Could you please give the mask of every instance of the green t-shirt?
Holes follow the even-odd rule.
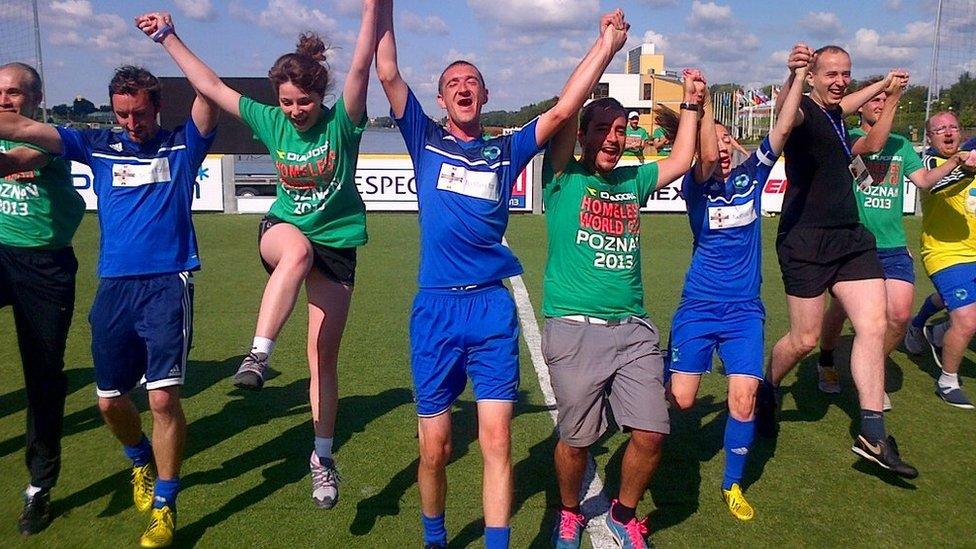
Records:
[[[643,153],[645,143],[649,141],[650,139],[649,135],[644,128],[639,126],[635,129],[628,124],[626,128],[626,147],[623,153],[624,156],[636,156]]]
[[[14,247],[46,249],[56,249],[68,246],[82,219],[85,209],[84,200],[73,187],[69,163],[63,159],[51,157],[42,149],[29,144],[0,140],[0,152],[7,152],[18,147],[25,147],[44,152],[49,162],[39,169],[8,175],[0,179],[0,244]]]
[[[581,314],[611,320],[634,315],[645,316],[640,251],[640,206],[646,203],[658,180],[658,167],[656,163],[616,168],[606,178],[590,172],[578,161],[571,159],[563,173],[555,178],[547,157],[543,169],[544,199],[548,237],[548,257],[544,278],[543,315],[553,317]]]
[[[367,121],[365,114],[358,124],[351,121],[346,112],[342,98],[331,109],[324,107],[319,121],[303,133],[296,130],[279,107],[266,105],[242,96],[239,103],[240,116],[263,144],[268,148],[277,169],[279,180],[276,199],[268,214],[296,226],[314,243],[336,248],[350,248],[367,243],[365,207],[356,187],[355,176],[361,136]]]
[[[672,149],[671,145],[672,144],[668,143],[662,147],[657,149],[658,155],[663,156],[669,156]],[[653,139],[665,138],[666,134],[663,128],[658,127],[654,129],[652,135]]]
[[[907,242],[903,224],[903,184],[905,175],[924,167],[922,161],[908,140],[901,135],[891,134],[881,152],[862,158],[875,184],[864,191],[855,182],[854,187],[861,221],[875,236],[878,248],[906,247]],[[853,143],[867,134],[859,128],[854,128],[848,132]]]

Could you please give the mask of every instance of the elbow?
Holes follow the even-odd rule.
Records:
[[[703,151],[701,154],[700,159],[703,164],[714,164],[719,162],[719,154],[717,150],[710,150],[708,151]]]
[[[379,80],[382,85],[386,86],[394,82],[400,78],[399,71],[395,65],[391,66],[388,64],[376,63],[376,72]]]

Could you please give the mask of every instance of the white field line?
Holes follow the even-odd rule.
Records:
[[[526,287],[521,276],[510,277],[521,326],[522,335],[526,343],[546,404],[550,409],[550,414],[554,424],[557,418],[555,399],[548,370],[541,352],[541,334],[536,320],[532,303]],[[600,549],[616,547],[606,526],[605,516],[610,506],[609,498],[604,494],[602,481],[597,473],[594,459],[590,454],[583,482],[585,489],[581,505],[582,513],[589,518],[587,529],[593,549]],[[508,245],[507,241],[503,240],[504,245]]]

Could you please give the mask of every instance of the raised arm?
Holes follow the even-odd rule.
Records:
[[[798,93],[802,95],[803,84],[810,64],[813,58],[813,54],[809,47],[802,43],[797,43],[793,47],[790,53],[787,64],[790,72],[780,92],[776,97],[774,109],[778,117],[783,109],[788,95],[788,91],[795,88],[799,90]],[[803,122],[804,116],[802,110],[797,107],[797,111],[792,118],[792,127],[796,127]],[[798,76],[797,71],[801,68],[805,69],[802,74]]]
[[[853,155],[874,154],[880,152],[889,138],[903,87],[899,80],[893,80],[890,86],[884,91],[887,93],[881,114],[878,119],[865,136],[857,140],[852,147]],[[907,80],[903,83],[907,86]]]
[[[657,162],[659,171],[657,188],[660,188],[670,183],[691,169],[695,151],[698,128],[698,110],[682,109],[679,115],[679,121],[671,153],[668,157]],[[700,71],[685,69],[684,74],[683,86],[684,90],[684,102],[701,105],[707,92],[707,85]]]
[[[783,97],[780,113],[772,130],[769,135],[769,142],[771,150],[777,156],[782,153],[785,144],[793,128],[798,124],[797,120],[803,116],[800,107],[800,103],[802,95],[802,84],[808,70],[808,65],[798,65],[791,75],[778,97]]]
[[[377,75],[391,106],[394,117],[399,118],[403,116],[409,91],[408,87],[401,75],[398,67],[396,43],[393,24],[393,0],[378,0],[379,2],[376,18],[376,49],[375,60]]]
[[[343,101],[347,115],[353,121],[358,123],[365,113],[367,92],[370,68],[376,48],[376,36],[377,0],[363,0],[363,7],[361,24],[349,71],[346,78],[343,89]]]
[[[939,166],[929,169],[922,168],[908,174],[908,179],[920,189],[926,190],[930,189],[943,178],[959,166],[968,166],[972,169],[976,169],[976,153],[965,151],[960,151],[949,158]]]
[[[163,46],[180,68],[199,96],[205,97],[225,111],[240,119],[239,104],[241,94],[224,84],[217,75],[190,50],[176,34],[170,14],[165,12],[155,12],[146,14],[135,18],[136,25],[145,33]],[[207,134],[201,126],[195,115],[194,122],[203,134]],[[198,109],[198,99],[194,104],[194,114]]]
[[[615,54],[621,49],[626,41],[629,24],[624,19],[623,12],[619,10],[603,16],[600,23],[601,34],[583,59],[573,72],[561,92],[557,103],[539,117],[536,127],[536,144],[541,147],[572,117],[576,116]]]
[[[696,182],[700,183],[710,179],[719,161],[718,141],[710,94],[706,88],[704,97],[702,118],[699,124],[698,137],[698,161],[694,167],[695,172],[694,176]]]
[[[907,81],[909,76],[908,72],[901,69],[892,69],[885,78],[881,80],[843,97],[840,104],[844,115],[846,116],[855,112],[865,103],[892,85],[892,81],[896,79]]]
[[[573,116],[559,129],[549,142],[545,158],[551,167],[555,176],[561,175],[572,158],[574,154],[578,134],[579,122],[578,116]]]
[[[52,126],[22,116],[12,112],[0,112],[0,139],[30,143],[44,149],[52,154],[59,155],[62,151],[62,142],[58,131]]]

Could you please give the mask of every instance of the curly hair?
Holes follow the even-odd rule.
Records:
[[[276,61],[268,73],[270,79],[276,94],[283,83],[290,82],[305,93],[316,93],[324,97],[332,83],[326,61],[326,54],[329,49],[321,38],[316,33],[302,33],[299,37],[295,52],[282,55]]]
[[[144,68],[130,65],[125,65],[116,69],[115,73],[109,85],[109,96],[118,95],[136,95],[141,91],[145,91],[154,105],[158,107],[160,103],[162,86],[157,77]]]

